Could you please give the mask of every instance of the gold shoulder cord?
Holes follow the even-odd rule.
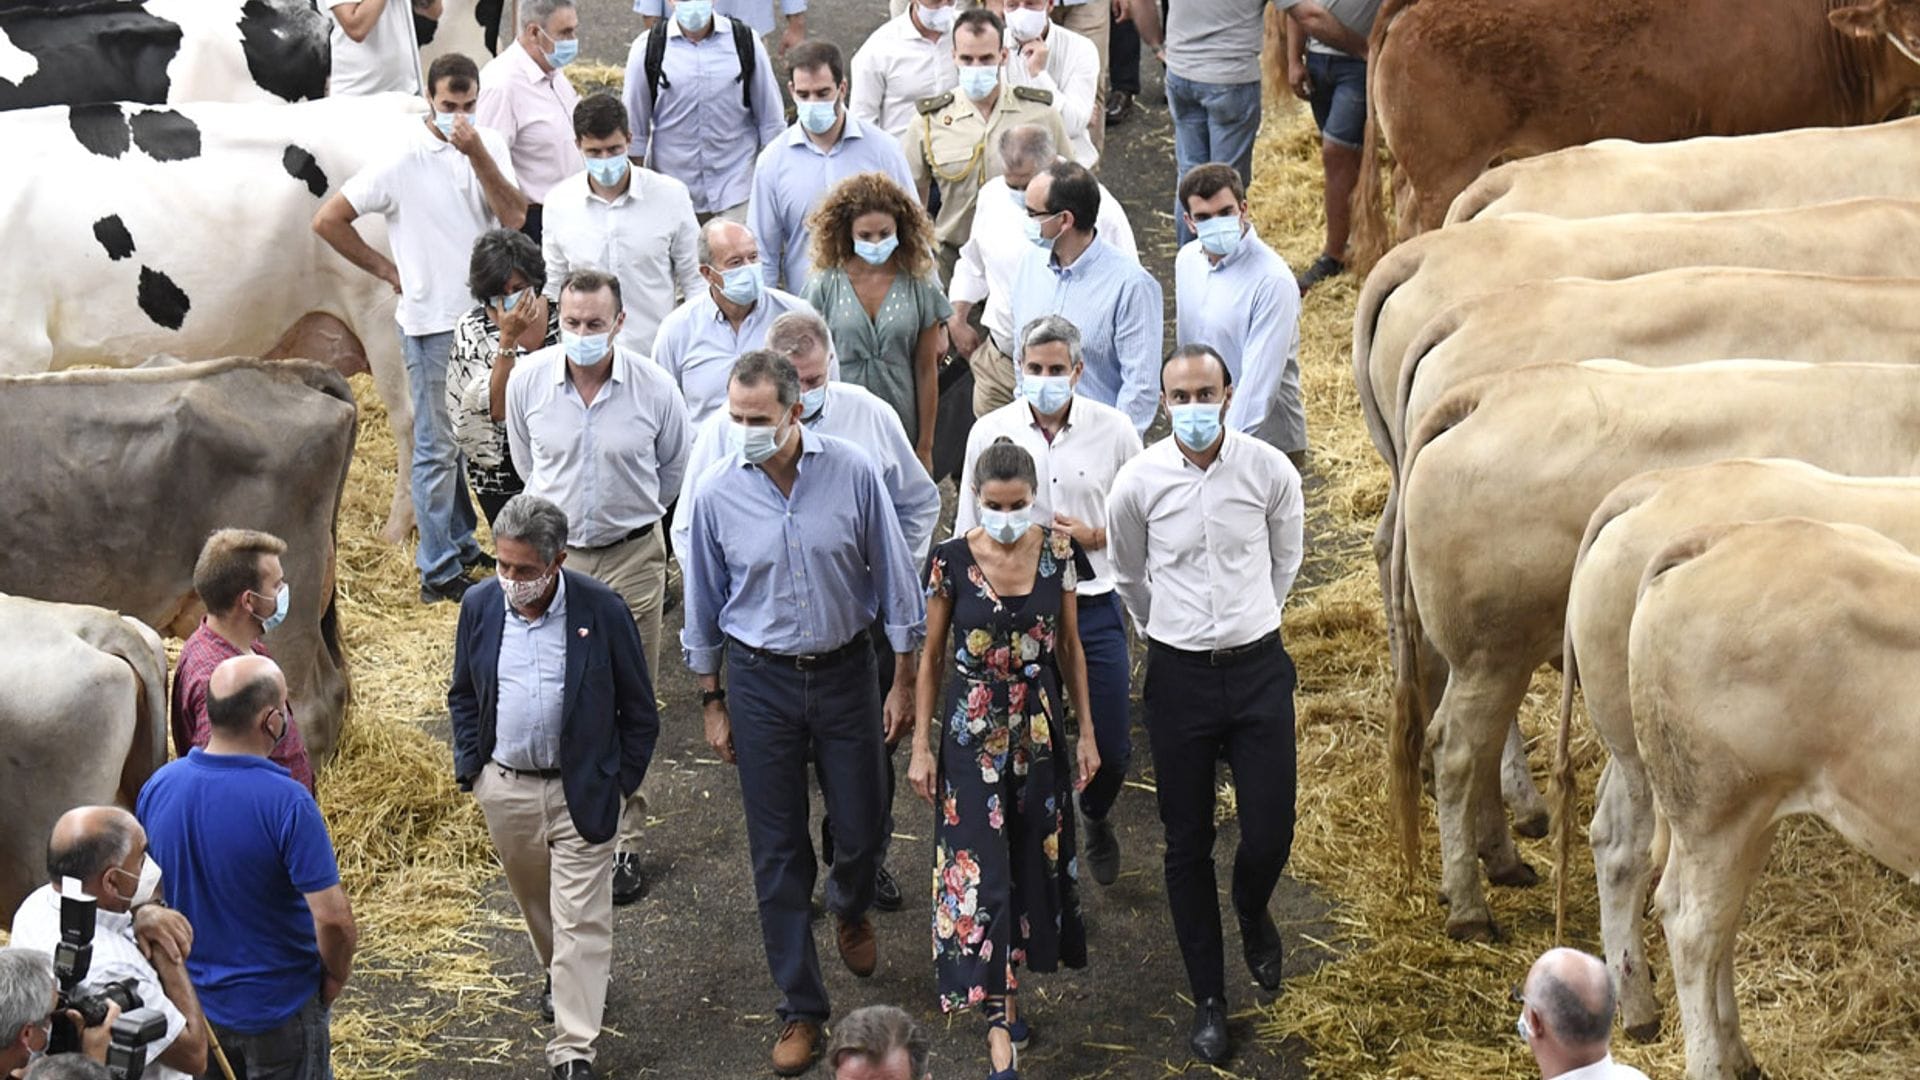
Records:
[[[923,139],[923,158],[935,180],[951,183],[958,182],[977,169],[979,173],[978,182],[983,184],[986,178],[984,161],[985,137],[978,143],[967,161],[955,171],[945,173],[932,158],[932,129],[930,113],[922,113],[924,130]]]

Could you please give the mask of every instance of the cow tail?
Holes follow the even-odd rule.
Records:
[[[1443,225],[1452,225],[1473,220],[1491,205],[1510,191],[1512,186],[1512,171],[1502,168],[1494,168],[1480,174],[1454,199],[1449,208]]]
[[[1377,14],[1370,32],[1367,71],[1366,110],[1360,174],[1353,196],[1349,261],[1356,273],[1365,273],[1383,257],[1390,245],[1380,158],[1380,137],[1377,100],[1378,62],[1389,25],[1399,13],[1418,0],[1385,0]]]

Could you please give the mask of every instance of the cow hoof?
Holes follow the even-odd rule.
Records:
[[[1662,1022],[1657,1018],[1643,1023],[1626,1025],[1625,1031],[1629,1038],[1637,1043],[1646,1044],[1656,1041],[1659,1035]]]
[[[1539,839],[1548,836],[1550,822],[1550,816],[1544,809],[1515,820],[1513,830],[1519,836],[1532,839]]]
[[[1489,871],[1488,878],[1493,885],[1511,887],[1530,887],[1536,885],[1540,880],[1536,871],[1525,862],[1517,862],[1511,869]]]
[[[1446,926],[1446,933],[1453,940],[1472,943],[1498,943],[1502,936],[1490,916],[1461,920],[1449,920]]]

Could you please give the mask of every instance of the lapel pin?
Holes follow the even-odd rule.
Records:
[[[579,637],[584,638],[589,637],[589,629],[585,626],[578,628],[577,633]]]

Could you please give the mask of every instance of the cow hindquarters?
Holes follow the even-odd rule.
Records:
[[[1600,778],[1596,794],[1596,807],[1590,826],[1590,840],[1595,864],[1603,954],[1617,986],[1619,1019],[1627,1034],[1638,1042],[1650,1042],[1659,1034],[1661,1015],[1646,954],[1644,909],[1654,870],[1649,854],[1655,828],[1651,791],[1636,749],[1616,747]],[[1590,711],[1595,700],[1589,696]]]
[[[1474,659],[1454,667],[1428,736],[1433,749],[1443,872],[1442,890],[1449,907],[1446,932],[1461,940],[1492,940],[1497,934],[1482,888],[1476,853],[1485,860],[1488,877],[1497,883],[1523,883],[1533,872],[1520,859],[1499,810],[1498,789],[1503,737],[1507,721],[1517,712],[1528,688],[1531,672],[1518,666],[1494,667]]]
[[[1732,970],[1736,932],[1748,893],[1764,866],[1774,834],[1774,800],[1755,800],[1713,822],[1706,813],[1691,814],[1686,822],[1673,822],[1673,846],[1659,893],[1684,1037],[1688,1080],[1756,1080],[1761,1074],[1739,1031]]]

